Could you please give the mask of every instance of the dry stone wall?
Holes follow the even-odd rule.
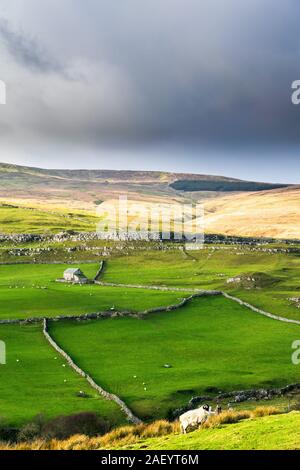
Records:
[[[135,424],[140,424],[143,422],[137,417],[136,417],[121,398],[114,394],[109,393],[96,383],[93,378],[83,371],[72,359],[55,341],[51,336],[48,331],[47,319],[43,319],[43,333],[45,337],[48,342],[66,361],[73,370],[82,377],[86,379],[93,389],[94,389],[103,397],[108,400],[113,401],[120,407],[127,417],[128,421],[129,421]]]

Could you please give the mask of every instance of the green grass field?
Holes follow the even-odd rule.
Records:
[[[0,416],[10,425],[18,426],[31,419],[40,413],[48,418],[75,413],[82,411],[94,411],[106,418],[112,423],[119,424],[125,421],[124,416],[120,411],[117,405],[100,397],[88,384],[85,380],[78,375],[67,365],[63,367],[65,361],[48,344],[43,337],[41,325],[28,325],[24,326],[14,325],[1,325],[0,330],[0,339],[6,343],[7,358],[6,365],[0,365]],[[84,391],[90,398],[81,398],[77,396],[79,391]]]
[[[64,270],[70,266],[61,264],[47,265],[6,265],[0,266],[0,319],[38,317],[62,315],[73,315],[97,312],[108,310],[113,307],[120,310],[131,310],[138,311],[179,302],[186,294],[179,292],[171,292],[149,291],[141,289],[134,289],[103,287],[98,285],[74,285],[55,282],[56,279],[62,277]],[[99,263],[79,264],[75,267],[80,267],[87,277],[93,278],[99,267]]]
[[[196,299],[184,308],[169,313],[151,314],[146,319],[120,318],[87,322],[65,321],[51,323],[50,332],[84,370],[90,373],[96,381],[105,388],[121,396],[136,414],[146,419],[165,417],[169,410],[186,404],[192,396],[206,394],[211,387],[218,391],[263,387],[271,388],[299,381],[298,368],[291,363],[291,343],[300,337],[300,327],[270,320],[221,297]],[[300,257],[296,254],[264,253],[239,247],[223,247],[219,250],[207,247],[202,251],[186,254],[178,250],[162,251],[136,251],[125,257],[115,252],[107,261],[101,280],[123,284],[136,284],[225,290],[265,310],[291,318],[300,319],[300,309],[287,299],[300,296]],[[0,414],[16,425],[27,421],[40,412],[52,416],[86,410],[97,410],[115,424],[124,418],[115,406],[98,398],[91,392],[92,399],[76,398],[76,387],[84,390],[85,382],[69,369],[70,382],[65,383],[62,365],[57,369],[53,351],[48,346],[41,334],[41,326],[4,326],[0,326],[0,339],[8,343],[8,365],[0,367],[1,379]],[[86,314],[110,309],[139,311],[180,302],[188,293],[92,285],[80,286],[55,283],[69,264],[13,264],[0,266],[0,319],[5,319]],[[101,257],[94,255],[101,244],[90,242],[95,251],[71,252],[77,264],[90,279],[96,274]],[[232,285],[225,282],[230,277],[246,274],[265,273],[272,282],[262,280],[260,286]],[[75,242],[49,244],[60,252],[57,259],[55,251],[48,254],[50,260],[58,260],[67,247],[80,245]],[[17,259],[9,255],[10,245],[4,244],[2,248],[9,261]],[[79,260],[90,257],[98,262],[84,263]],[[28,246],[39,248],[42,244],[36,243]],[[172,368],[163,368],[164,364],[171,364]],[[40,387],[36,380],[41,377]],[[42,368],[47,363],[47,372]]]
[[[51,323],[51,333],[61,346],[104,387],[120,395],[139,416],[148,419],[165,417],[169,410],[185,404],[193,395],[207,395],[210,387],[223,391],[261,387],[274,387],[298,381],[300,369],[291,363],[291,343],[300,336],[300,327],[268,319],[221,297],[194,299],[184,308],[169,313],[151,314],[145,319],[121,318],[81,323],[69,321]],[[163,368],[164,364],[171,364],[172,368]]]
[[[288,299],[300,296],[300,258],[299,254],[273,253],[267,253],[255,251],[250,251],[241,247],[228,247],[218,250],[209,247],[187,256],[180,252],[143,252],[127,257],[117,257],[110,260],[105,269],[103,276],[103,281],[121,283],[136,283],[136,266],[140,266],[138,277],[140,284],[149,285],[164,285],[182,287],[190,287],[206,289],[219,289],[227,291],[249,302],[258,307],[279,315],[300,320],[300,309]],[[241,287],[237,285],[227,284],[227,279],[244,273],[264,273],[274,279],[274,284],[260,285],[254,288]]]
[[[64,210],[44,210],[34,207],[34,208],[11,205],[0,204],[0,221],[1,233],[57,233],[64,230],[89,231],[94,231],[97,223],[98,219],[91,214],[83,211],[71,212]]]

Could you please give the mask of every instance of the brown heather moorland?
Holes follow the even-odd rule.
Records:
[[[222,197],[206,202],[205,206],[206,210],[206,216],[205,225],[207,233],[217,233],[229,235],[243,236],[268,237],[290,239],[300,239],[300,186],[293,186],[287,188],[249,193],[241,193]]]

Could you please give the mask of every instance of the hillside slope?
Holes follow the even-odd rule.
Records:
[[[178,424],[159,421],[148,425],[128,426],[119,428],[101,437],[90,437],[83,435],[76,435],[64,440],[39,440],[15,444],[0,443],[0,450],[103,450],[107,449],[114,450],[199,450],[300,450],[300,412],[293,411],[287,414],[272,415],[263,417],[247,419],[231,424],[222,424],[217,427],[203,429],[183,435],[178,433]]]
[[[219,428],[204,429],[190,433],[186,435],[175,434],[159,438],[147,439],[126,448],[135,449],[174,450],[296,450],[300,449],[300,412],[292,412],[288,414],[277,415],[241,421],[234,424],[223,425]]]
[[[249,188],[258,189],[265,187],[265,183],[255,183],[219,176],[147,171],[85,170],[47,170],[0,163],[0,204],[7,204],[0,206],[0,232],[7,233],[29,231],[33,233],[54,232],[69,229],[95,231],[95,223],[96,207],[107,201],[111,204],[118,204],[119,195],[127,195],[131,205],[143,203],[142,208],[148,221],[148,215],[144,205],[159,205],[162,211],[169,210],[163,205],[175,202],[181,203],[204,202],[206,211],[205,232],[232,235],[283,238],[300,238],[300,219],[299,215],[300,199],[300,186],[290,186],[273,189],[271,184],[268,190],[249,192]],[[189,185],[183,190],[176,189],[179,182],[194,184],[199,182],[202,191],[194,190],[190,191]],[[230,192],[233,188],[241,188],[237,192]],[[28,208],[35,209],[29,213]],[[242,188],[248,188],[247,193]]]
[[[224,191],[238,191],[264,189],[269,190],[273,188],[271,184],[247,182],[233,178],[200,174],[173,173],[154,171],[80,170],[50,170],[0,163],[0,200],[13,201],[24,200],[55,204],[61,204],[65,207],[76,207],[83,209],[91,208],[101,201],[117,198],[121,195],[128,194],[132,200],[146,200],[150,202],[160,202],[168,200],[186,201],[200,197],[214,196],[220,194]],[[188,189],[181,190],[180,182],[195,184],[200,184],[196,191],[188,192]],[[178,191],[175,184],[179,184]]]
[[[250,193],[237,194],[216,199],[209,201],[205,204],[206,213],[205,226],[207,233],[220,233],[229,235],[246,236],[271,237],[277,238],[296,239],[300,239],[300,186],[295,186],[286,188]]]
[[[131,200],[145,200],[156,203],[168,200],[177,200],[182,201],[187,199],[186,195],[172,188],[170,184],[178,180],[185,179],[226,182],[238,182],[239,180],[218,176],[168,173],[155,171],[77,170],[50,170],[0,163],[0,199],[7,201],[52,204],[59,205],[65,207],[73,207],[83,209],[94,209],[96,203],[110,199],[117,198],[121,195],[127,194]]]
[[[0,172],[4,173],[30,175],[38,177],[44,177],[60,179],[69,179],[81,181],[89,181],[102,182],[106,181],[111,182],[131,182],[136,183],[140,182],[144,183],[157,182],[164,182],[171,183],[180,180],[205,180],[229,182],[238,182],[243,181],[238,179],[229,177],[186,173],[180,173],[157,171],[145,171],[123,170],[94,170],[80,169],[76,170],[58,169],[47,169],[2,163],[0,161]]]

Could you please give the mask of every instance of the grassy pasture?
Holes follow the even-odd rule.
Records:
[[[166,416],[169,409],[185,404],[193,395],[206,394],[209,387],[222,390],[265,386],[272,387],[298,381],[298,368],[291,364],[291,343],[300,336],[300,327],[277,322],[262,317],[223,298],[194,300],[189,306],[175,312],[151,315],[145,320],[125,318],[81,323],[69,321],[52,324],[51,331],[64,349],[104,387],[120,395],[138,415],[147,418],[158,418]],[[127,284],[164,285],[177,287],[218,288],[228,291],[259,307],[287,317],[300,319],[300,310],[286,299],[300,296],[300,257],[294,254],[250,252],[242,247],[227,247],[217,251],[208,247],[201,251],[187,254],[175,250],[163,252],[154,251],[136,252],[128,256],[109,258],[103,276],[103,281]],[[164,292],[120,287],[80,286],[56,283],[55,279],[61,276],[67,264],[29,265],[0,265],[0,318],[20,318],[89,313],[112,308],[137,311],[178,302],[189,294],[181,292]],[[72,400],[84,402],[82,411],[98,409],[116,423],[115,410],[105,409],[94,399],[82,400],[75,396],[69,401],[64,382],[60,400],[56,396],[49,374],[41,386],[33,385],[32,377],[37,376],[44,356],[53,352],[45,345],[38,326],[22,327],[0,326],[0,339],[10,343],[10,351],[27,357],[27,367],[15,381],[20,368],[14,356],[9,366],[0,366],[1,379],[0,416],[5,415],[13,422],[25,422],[40,411],[53,416],[78,410]],[[225,283],[227,279],[245,273],[257,273],[264,272],[275,280],[274,284],[262,285],[257,288],[247,288]],[[91,279],[96,273],[100,263],[77,263],[78,267]],[[48,410],[44,396],[48,389],[51,402]],[[21,397],[23,389],[29,396],[28,403]],[[162,366],[169,362],[173,367],[169,370]]]
[[[60,209],[54,210],[47,210],[36,207],[30,207],[9,205],[0,205],[0,221],[1,233],[56,233],[64,230],[87,231],[94,231],[98,220],[93,214],[82,211],[70,212]]]
[[[193,252],[188,256],[179,251],[161,252],[142,252],[126,257],[117,257],[109,261],[106,267],[103,279],[109,282],[117,282],[121,283],[128,282],[136,283],[136,267],[139,266],[139,281],[141,284],[185,286],[200,288],[209,288],[222,287],[227,278],[240,274],[241,272],[262,271],[270,271],[278,269],[280,266],[288,263],[287,255],[282,254],[268,254],[256,252],[252,252],[248,253],[242,250],[237,252],[225,249],[214,251],[210,248],[205,249]],[[300,257],[298,260],[298,266],[300,266]],[[241,252],[245,253],[242,255],[237,255]]]
[[[300,336],[300,327],[271,320],[254,313],[243,307],[222,297],[194,299],[184,308],[169,313],[153,314],[142,320],[130,318],[120,318],[80,323],[72,321],[55,322],[51,324],[50,332],[62,347],[105,388],[121,396],[138,415],[146,419],[166,417],[169,409],[186,404],[191,397],[197,395],[208,395],[211,387],[223,391],[259,387],[275,387],[299,381],[299,367],[292,365],[291,358],[291,343]],[[173,368],[163,368],[164,364],[170,364]]]
[[[124,416],[115,404],[102,398],[89,386],[85,380],[78,375],[67,365],[63,368],[64,360],[48,344],[43,336],[41,325],[28,325],[24,326],[14,325],[1,325],[0,330],[0,339],[6,343],[7,358],[6,365],[0,365],[0,417],[13,426],[17,426],[31,419],[41,413],[49,418],[63,414],[67,415],[81,411],[93,411],[98,412],[112,423],[118,424],[125,421]],[[90,398],[81,398],[77,396],[79,391],[84,391]]]
[[[289,318],[300,319],[300,309],[288,299],[300,296],[300,256],[296,254],[276,253],[267,253],[255,251],[249,251],[241,247],[231,248],[225,248],[218,250],[209,247],[197,252],[191,252],[190,257],[180,252],[143,252],[127,257],[117,257],[109,260],[103,275],[103,280],[108,282],[127,283],[137,283],[137,265],[138,267],[138,279],[140,284],[164,285],[182,287],[190,287],[208,289],[221,289],[229,292],[263,309]],[[253,289],[226,283],[227,279],[244,273],[264,273],[274,279],[274,284],[263,284]]]
[[[0,318],[20,318],[67,315],[90,313],[107,310],[113,307],[116,309],[140,311],[150,308],[177,303],[187,294],[180,292],[168,292],[152,291],[141,289],[134,289],[103,287],[96,285],[74,285],[54,282],[57,278],[61,277],[65,269],[70,266],[61,264],[47,265],[6,265],[0,266]],[[98,262],[88,264],[78,264],[87,277],[92,278],[96,273],[99,266]]]

